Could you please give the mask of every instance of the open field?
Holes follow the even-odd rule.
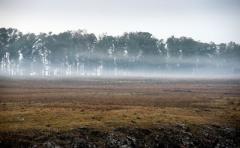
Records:
[[[204,146],[226,146],[239,147],[240,111],[240,79],[189,79],[125,78],[76,78],[54,79],[27,79],[21,78],[17,79],[1,78],[0,83],[0,144],[11,147],[13,143],[21,143],[26,146],[33,145],[47,147],[53,145],[66,146],[75,144],[73,139],[80,138],[76,143],[82,147],[112,147],[120,147],[126,143],[132,147],[158,147],[152,144],[151,140],[161,141],[159,147],[176,146],[180,146],[191,147],[191,145]],[[190,139],[196,139],[186,143],[181,138],[180,143],[175,137],[177,132],[181,137],[185,137],[184,132],[191,134]],[[71,142],[60,142],[56,135],[68,135]],[[136,139],[128,139],[121,143],[121,139],[125,139],[130,135]],[[142,138],[146,140],[142,145],[136,142]],[[175,145],[172,143],[171,139],[175,139]],[[161,138],[156,140],[156,135]],[[163,141],[164,136],[168,138]],[[143,144],[150,143],[148,146]],[[41,139],[41,136],[46,137]]]

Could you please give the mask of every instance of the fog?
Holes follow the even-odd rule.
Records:
[[[159,57],[153,56],[141,57],[127,56],[126,54],[122,57],[112,56],[114,55],[103,56],[102,54],[82,55],[81,56],[77,55],[75,59],[70,59],[66,56],[65,58],[65,62],[61,63],[52,63],[48,59],[49,53],[40,54],[40,62],[35,59],[31,60],[25,59],[20,51],[18,51],[18,60],[10,60],[10,55],[7,51],[1,61],[1,68],[0,73],[2,76],[13,77],[43,77],[50,78],[79,77],[148,77],[171,78],[231,78],[240,77],[240,64],[238,60],[214,58],[200,57],[190,57],[182,59],[181,57],[173,57],[163,56]],[[70,63],[71,60],[75,62]]]
[[[32,33],[24,34],[16,29],[10,28],[0,28],[1,45],[0,48],[0,74],[5,76],[12,77],[55,77],[59,78],[64,77],[181,77],[188,78],[199,77],[203,78],[228,77],[239,77],[240,73],[240,45],[233,42],[217,44],[212,42],[208,43],[197,41],[191,38],[183,37],[177,38],[173,36],[165,40],[155,38],[151,33],[145,32],[133,32],[125,33],[120,36],[114,36],[104,35],[97,37],[93,34],[82,30],[72,31],[68,31],[57,34],[47,33],[42,33],[37,35]]]

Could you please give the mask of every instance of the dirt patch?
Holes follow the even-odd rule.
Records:
[[[184,124],[178,124],[174,126],[164,126],[157,128],[144,128],[122,127],[112,129],[107,131],[89,128],[79,128],[75,129],[65,132],[44,132],[34,131],[30,132],[28,131],[15,133],[0,133],[0,146],[3,147],[79,147],[83,148],[98,147],[108,147],[112,148],[123,147],[238,147],[240,144],[240,130],[231,128],[205,125],[199,126],[188,126]]]

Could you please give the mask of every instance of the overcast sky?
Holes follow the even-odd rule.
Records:
[[[25,33],[30,32],[38,33],[51,31],[55,33],[62,32],[68,30],[86,29],[88,31],[98,35],[104,33],[111,35],[120,35],[124,32],[137,31],[146,31],[152,33],[155,37],[165,39],[173,35],[177,37],[184,36],[191,37],[197,40],[208,42],[213,41],[217,43],[233,41],[240,43],[240,0],[0,0],[0,27],[14,27]]]

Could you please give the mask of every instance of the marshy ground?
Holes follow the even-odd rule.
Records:
[[[171,78],[167,79],[153,78],[68,78],[61,79],[39,78],[6,78],[2,77],[0,80],[0,146],[5,147],[120,147],[224,147],[240,147],[240,79],[177,79]]]

